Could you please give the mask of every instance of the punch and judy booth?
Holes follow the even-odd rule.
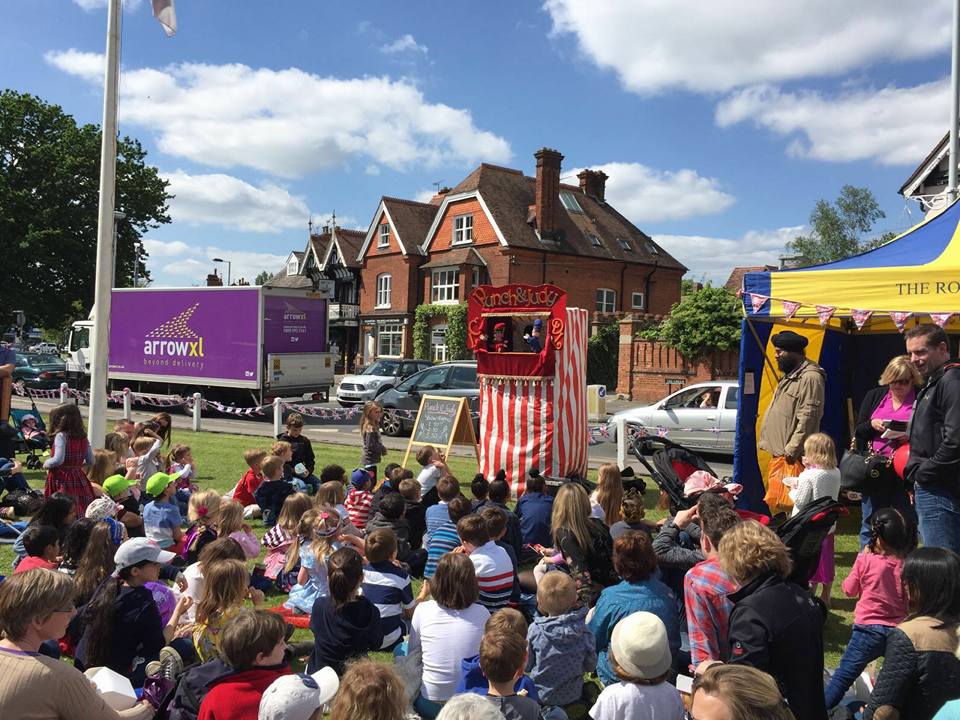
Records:
[[[734,469],[736,480],[744,485],[742,500],[753,509],[762,509],[769,456],[756,447],[759,428],[779,378],[770,337],[787,328],[808,337],[807,357],[821,365],[827,374],[825,404],[821,430],[832,436],[839,448],[849,445],[851,426],[865,392],[874,387],[889,360],[906,352],[902,332],[914,324],[935,322],[952,334],[960,331],[960,204],[955,202],[939,213],[875,250],[840,261],[804,269],[746,274],[742,290],[744,311],[739,376],[741,390],[739,407]]]
[[[545,476],[584,477],[587,469],[586,353],[588,333],[587,310],[566,307],[566,292],[552,284],[538,285],[477,286],[468,296],[467,344],[477,358],[480,387],[480,470],[490,480],[502,468],[514,494],[522,494],[527,471],[535,467]]]

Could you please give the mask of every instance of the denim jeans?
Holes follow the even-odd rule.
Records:
[[[837,705],[869,663],[885,654],[887,637],[894,628],[891,626],[854,624],[851,637],[838,667],[825,690],[825,699],[828,710]]]
[[[892,507],[900,511],[908,521],[913,522],[916,528],[917,516],[906,491],[901,489],[896,491],[870,494],[863,494],[861,503],[862,521],[860,535],[860,551],[865,548],[870,539],[870,529],[868,520],[874,512],[887,507]]]
[[[915,487],[915,502],[919,523],[920,536],[925,546],[945,547],[960,554],[960,498],[943,485],[937,484],[922,485],[918,483]]]

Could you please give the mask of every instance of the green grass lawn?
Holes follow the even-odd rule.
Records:
[[[247,470],[242,455],[244,450],[253,447],[269,447],[269,439],[265,438],[205,432],[195,433],[177,428],[174,432],[174,442],[188,444],[192,449],[197,467],[197,484],[226,493]],[[828,667],[836,667],[850,635],[855,601],[844,597],[839,585],[848,574],[858,551],[858,536],[860,520],[859,507],[852,507],[849,516],[840,521],[836,537],[836,551],[837,571],[833,594],[832,608],[825,630],[826,663]],[[317,461],[317,474],[324,465],[333,463],[341,465],[349,471],[359,463],[360,448],[313,442]],[[475,460],[463,457],[452,457],[449,461],[450,470],[460,481],[466,495],[470,497],[469,485],[476,471]],[[656,520],[665,514],[655,509],[657,494],[653,483],[648,483],[647,501],[648,517]],[[9,572],[13,554],[11,545],[0,545],[0,575]],[[32,488],[44,488],[45,471],[24,471]],[[381,461],[380,470],[389,462],[400,462],[404,458],[401,451],[393,451]],[[276,605],[282,602],[285,596],[278,594],[267,598],[268,605]],[[300,629],[295,639],[309,639],[309,632]],[[254,528],[259,536],[264,529],[259,521],[254,521]],[[419,469],[411,455],[410,466],[415,472]],[[414,593],[419,589],[415,583]]]

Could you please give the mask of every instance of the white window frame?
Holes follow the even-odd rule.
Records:
[[[434,269],[431,274],[431,303],[438,304],[454,304],[459,302],[459,269],[452,267]]]
[[[563,206],[567,211],[580,214],[584,213],[576,197],[573,193],[566,191],[561,191],[559,194],[559,198]]]
[[[379,248],[384,248],[389,247],[389,227],[390,227],[388,223],[381,223],[379,229],[378,243],[377,246]]]
[[[456,216],[453,219],[453,229],[452,244],[456,245],[465,244],[469,244],[473,242],[473,214],[469,213]]]
[[[482,284],[483,276],[483,269],[479,266],[474,266],[471,273],[472,287],[476,287]]]
[[[633,292],[631,299],[631,305],[632,309],[645,309],[645,298],[644,293],[640,292]],[[637,299],[639,296],[639,304]]]
[[[287,265],[286,272],[287,276],[292,276],[297,275],[299,268],[299,262],[295,255],[290,260]]]
[[[394,357],[402,357],[403,335],[404,327],[401,322],[386,324],[379,324],[377,332],[377,357],[383,357],[387,358]],[[384,349],[384,342],[388,343]]]
[[[392,275],[389,273],[382,273],[377,276],[376,281],[376,308],[387,308],[391,307],[392,295]]]
[[[448,362],[448,346],[446,342],[447,325],[442,324],[431,327],[430,346],[431,360],[435,363],[444,362]],[[442,342],[434,342],[438,337],[442,338]]]
[[[609,288],[597,288],[596,293],[596,308],[598,312],[605,313],[611,313],[616,312],[616,291]]]

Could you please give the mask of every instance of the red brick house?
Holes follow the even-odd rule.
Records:
[[[560,183],[562,154],[545,147],[536,153],[536,177],[525,176],[522,171],[483,163],[454,188],[439,193],[428,204],[383,197],[357,257],[361,267],[360,310],[364,361],[381,356],[411,356],[413,313],[421,303],[461,303],[476,284],[554,284],[568,291],[568,306],[586,308],[598,315],[638,312],[665,314],[680,298],[681,277],[687,269],[605,201],[605,173],[585,169],[578,175],[579,186]],[[438,323],[430,337],[434,359],[447,359],[443,323]]]

